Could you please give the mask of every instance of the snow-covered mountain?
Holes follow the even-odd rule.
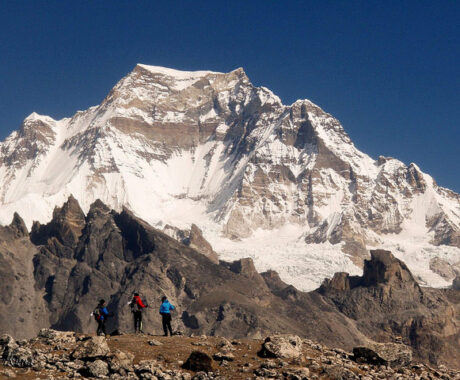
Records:
[[[0,144],[0,223],[9,224],[16,210],[30,227],[33,221],[47,222],[51,219],[54,206],[61,206],[71,193],[86,211],[97,198],[118,210],[125,206],[153,225],[189,229],[192,223],[198,225],[222,259],[252,256],[259,270],[276,269],[283,279],[305,290],[315,287],[326,277],[337,271],[346,271],[357,275],[369,247],[387,247],[406,262],[422,283],[446,287],[460,269],[460,195],[436,185],[435,181],[413,164],[407,165],[390,157],[379,157],[377,161],[359,151],[336,119],[308,100],[299,100],[288,106],[282,104],[279,98],[266,88],[253,86],[242,68],[226,73],[205,71],[187,72],[139,64],[113,88],[101,104],[59,121],[34,113],[25,119],[21,127]]]

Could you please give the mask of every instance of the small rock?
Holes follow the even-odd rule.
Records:
[[[202,371],[197,373],[192,377],[192,380],[208,380],[209,378],[207,374],[205,374],[207,373]]]
[[[0,375],[3,376],[7,377],[8,378],[15,378],[16,376],[15,372],[10,369],[6,369],[2,371],[0,371]]]
[[[84,362],[80,360],[74,360],[76,361],[71,361],[67,363],[66,362],[66,367],[69,369],[76,371],[77,371],[81,370],[84,366]]]
[[[308,368],[296,368],[294,369],[290,369],[286,371],[283,372],[283,375],[284,379],[289,380],[308,380],[310,377],[310,372]]]
[[[162,370],[162,366],[155,360],[143,360],[138,363],[139,364],[134,366],[135,373],[142,378],[151,378],[146,374],[153,374],[157,375],[157,371],[158,372]]]
[[[260,368],[264,368],[269,369],[279,368],[279,364],[272,360],[270,360],[263,362],[260,366]]]
[[[150,344],[148,345],[155,346],[159,346],[163,345],[163,343],[157,340],[153,339],[148,342]]]
[[[277,376],[277,374],[276,370],[272,369],[263,368],[259,368],[254,370],[254,374],[258,376],[264,377],[268,377],[268,378]]]
[[[213,355],[213,359],[217,361],[233,361],[235,357],[234,356],[234,355],[230,353],[218,352]]]
[[[207,345],[207,347],[211,346],[211,344],[207,342],[192,342],[191,345],[196,346],[202,346],[206,347]]]

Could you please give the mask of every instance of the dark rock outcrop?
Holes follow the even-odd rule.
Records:
[[[100,298],[104,298],[115,317],[108,319],[108,330],[132,331],[132,315],[127,305],[135,291],[140,292],[154,310],[159,306],[161,296],[166,295],[180,312],[173,317],[173,329],[187,334],[258,338],[285,333],[297,335],[349,350],[356,346],[364,346],[370,339],[380,342],[391,342],[397,334],[414,350],[414,356],[428,362],[458,362],[459,330],[455,321],[460,314],[460,297],[455,289],[437,290],[420,287],[406,266],[386,251],[371,251],[371,260],[365,261],[363,277],[338,273],[315,291],[306,293],[284,283],[274,271],[258,274],[251,259],[242,259],[233,263],[215,262],[205,255],[157,230],[127,210],[117,213],[97,200],[85,217],[75,200],[70,199],[63,207],[55,210],[53,220],[45,225],[36,225],[28,238],[18,215],[10,226],[0,228],[0,333],[8,333],[20,338],[33,336],[44,327],[88,333],[95,330],[96,324],[90,314]],[[161,332],[161,322],[156,311],[149,308],[144,313],[144,331]],[[20,315],[18,319],[10,318],[11,314]]]
[[[45,225],[35,225],[31,235],[32,242],[26,237],[20,239],[27,247],[30,272],[30,296],[35,296],[43,307],[36,327],[24,331],[29,337],[43,327],[82,332],[95,331],[95,323],[90,314],[101,297],[107,300],[109,309],[115,316],[108,320],[108,330],[131,331],[133,321],[128,304],[134,291],[138,291],[154,309],[159,306],[161,296],[166,294],[182,313],[173,319],[173,329],[197,334],[258,337],[266,333],[288,332],[342,344],[356,345],[364,341],[364,336],[341,315],[330,302],[325,302],[316,295],[309,296],[281,282],[276,289],[271,282],[258,273],[251,259],[243,259],[233,263],[216,263],[208,257],[155,229],[126,210],[119,213],[110,210],[100,201],[94,202],[84,220],[77,202],[72,198],[61,208],[55,210],[53,220]],[[161,322],[156,312],[144,311],[144,330],[148,332],[161,331]],[[16,334],[18,324],[1,322],[0,331]],[[18,251],[16,234],[7,239],[16,242],[13,251]],[[7,313],[8,308],[4,302],[0,310]],[[325,312],[330,314],[330,319],[320,318]],[[3,274],[7,279],[10,269]]]
[[[454,343],[460,335],[455,319],[458,318],[458,301],[450,302],[445,290],[439,289],[421,288],[417,283],[405,264],[393,256],[390,252],[382,250],[371,251],[371,260],[365,260],[363,277],[349,276],[343,273],[336,274],[333,279],[324,281],[318,292],[332,301],[340,312],[355,321],[359,329],[367,336],[377,341],[392,342],[395,336],[401,336],[404,342],[414,348],[414,354],[423,360],[436,364],[440,361],[444,360],[452,354],[453,344],[457,353],[460,347],[458,343]]]
[[[214,369],[213,363],[213,359],[207,354],[203,352],[199,351],[193,351],[190,355],[186,362],[184,363],[183,368],[197,372],[199,371],[210,372]]]

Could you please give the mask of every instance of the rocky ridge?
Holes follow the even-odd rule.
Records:
[[[16,211],[23,217],[29,229],[34,219],[44,223],[51,219],[54,207],[62,205],[72,193],[86,213],[97,198],[119,212],[125,207],[151,224],[164,228],[167,224],[188,231],[194,223],[221,258],[234,259],[252,255],[259,270],[276,269],[286,281],[309,291],[320,284],[309,268],[331,277],[335,271],[361,267],[370,247],[385,246],[406,261],[421,283],[446,287],[458,273],[460,258],[460,195],[440,187],[414,164],[407,165],[390,157],[371,158],[356,148],[338,120],[307,99],[286,106],[269,89],[254,86],[241,68],[228,73],[181,71],[139,64],[111,90],[101,104],[59,121],[35,113],[26,118],[19,131],[13,132],[0,146],[0,221],[7,225]],[[293,231],[284,245],[286,250],[262,248],[257,237],[259,232],[282,229],[287,226]],[[318,253],[328,250],[327,261]],[[261,241],[279,233],[265,235]],[[273,238],[268,246],[275,247]]]
[[[218,335],[230,338],[258,338],[282,332],[296,335],[349,351],[354,347],[378,343],[394,342],[396,338],[413,349],[415,358],[433,365],[458,366],[460,355],[459,339],[460,293],[456,288],[436,289],[420,287],[408,267],[389,252],[380,250],[371,251],[371,259],[365,261],[363,277],[339,273],[313,292],[303,292],[283,282],[275,271],[258,273],[251,259],[217,263],[206,255],[152,227],[126,210],[118,213],[97,200],[85,216],[75,198],[70,198],[63,207],[55,209],[53,219],[47,224],[34,223],[30,235],[20,216],[16,215],[9,226],[0,228],[0,257],[4,280],[0,284],[0,333],[12,334],[18,339],[33,337],[43,327],[87,333],[95,330],[95,321],[90,315],[100,297],[107,300],[109,309],[116,315],[107,322],[109,331],[132,331],[132,318],[127,304],[135,291],[140,292],[154,310],[148,308],[144,314],[145,331],[153,334],[161,331],[161,323],[156,312],[161,296],[165,294],[178,309],[172,328],[187,335]]]
[[[380,348],[356,347],[352,353],[336,348],[330,348],[307,339],[302,339],[297,336],[281,335],[269,336],[265,340],[235,339],[230,341],[221,337],[157,337],[125,335],[98,337],[58,331],[43,328],[35,339],[17,341],[6,335],[0,336],[0,377],[9,378],[34,379],[81,378],[200,380],[213,379],[286,379],[293,380],[316,379],[366,379],[381,378],[404,379],[460,379],[460,372],[443,367],[435,368],[412,361],[411,352],[402,344],[381,344]]]

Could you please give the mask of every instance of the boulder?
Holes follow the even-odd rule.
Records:
[[[37,337],[42,340],[43,340],[48,344],[64,344],[75,343],[76,339],[75,332],[67,331],[59,331],[47,328],[45,328],[40,330]]]
[[[226,338],[222,338],[221,342],[218,343],[216,347],[218,348],[220,352],[224,353],[228,353],[234,351],[235,351],[235,349],[230,341],[229,342]]]
[[[218,352],[213,355],[213,359],[217,361],[233,361],[235,357],[234,356],[232,353],[228,352]]]
[[[57,331],[52,329],[46,328],[44,328],[40,330],[37,336],[39,338],[47,339],[51,340],[55,339],[57,335]]]
[[[301,357],[302,353],[302,340],[298,336],[288,335],[276,335],[267,337],[262,345],[261,349],[258,353],[259,356],[267,358],[297,359]]]
[[[310,377],[310,372],[308,368],[294,368],[296,369],[291,369],[284,371],[283,372],[283,378],[287,380],[308,380]]]
[[[197,372],[201,371],[208,372],[213,371],[213,367],[212,358],[207,354],[203,352],[199,351],[193,351],[189,357],[183,365],[183,368]]]
[[[20,368],[26,368],[34,366],[34,357],[31,350],[29,348],[21,347],[17,347],[6,351],[8,353],[4,357],[4,364],[8,366]]]
[[[124,352],[116,349],[110,357],[108,363],[111,371],[117,373],[123,370],[128,372],[133,371],[133,363],[134,355],[129,352]]]
[[[109,371],[107,363],[99,359],[93,362],[89,362],[87,365],[88,371],[90,375],[97,378],[108,375]]]
[[[397,368],[407,366],[412,361],[412,352],[411,348],[403,344],[393,343],[374,343],[370,345],[353,348],[353,359],[358,362],[362,362],[377,365],[382,365],[389,366],[393,368]]]
[[[138,364],[134,366],[134,368],[136,375],[140,377],[141,379],[145,379],[154,378],[153,375],[157,375],[162,370],[162,366],[161,365],[158,361],[152,359],[150,360],[141,360]]]
[[[107,344],[106,338],[102,336],[96,336],[81,342],[71,354],[72,359],[78,359],[85,360],[94,359],[100,357],[104,357],[109,354],[110,350]]]
[[[1,336],[0,337],[0,358],[4,358],[7,356],[8,352],[14,348],[18,347],[18,346],[14,339],[9,335],[5,334]]]

